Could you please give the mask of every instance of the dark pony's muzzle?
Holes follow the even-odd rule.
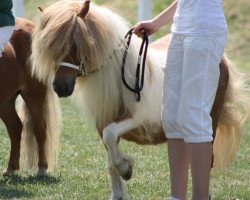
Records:
[[[54,80],[53,85],[54,90],[60,98],[61,97],[67,97],[72,95],[74,88],[75,82],[65,82],[57,80]]]
[[[55,92],[57,93],[58,97],[66,97],[71,96],[74,90],[75,84],[76,79],[78,75],[78,72],[75,70],[67,68],[62,66],[63,67],[60,67],[56,73],[53,83],[53,87]]]

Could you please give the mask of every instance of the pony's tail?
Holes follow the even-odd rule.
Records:
[[[58,98],[54,92],[52,88],[47,88],[47,92],[45,100],[44,109],[44,115],[46,123],[46,136],[45,149],[45,153],[48,163],[48,169],[53,170],[56,165],[58,161],[59,140],[59,136],[61,121],[61,113]],[[22,121],[23,125],[22,137],[21,142],[21,162],[24,167],[29,169],[33,169],[37,168],[38,164],[38,147],[36,139],[34,134],[30,115],[28,110],[24,102],[23,102],[20,113],[20,117]]]
[[[224,64],[226,64],[228,68],[229,74],[229,82],[227,88],[224,104],[220,115],[213,148],[214,148],[214,168],[220,169],[227,166],[234,160],[241,137],[242,133],[242,129],[243,123],[247,117],[247,106],[249,99],[249,91],[247,88],[247,77],[237,69],[237,68],[228,58],[224,56],[223,60]]]

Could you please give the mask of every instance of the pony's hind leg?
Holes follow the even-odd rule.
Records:
[[[11,144],[11,147],[9,159],[7,168],[4,170],[3,175],[8,175],[15,172],[15,171],[19,170],[20,147],[21,137],[22,128],[22,124],[20,119],[16,112],[15,105],[16,95],[12,100],[2,107],[0,109],[0,117],[4,123],[7,129]]]
[[[107,149],[107,153],[108,153],[111,159],[111,161],[117,172],[124,180],[128,180],[131,178],[132,174],[133,163],[132,159],[128,156],[121,153],[118,147],[118,142],[120,137],[124,134],[136,128],[136,127],[132,119],[127,119],[123,121],[121,121],[118,123],[114,122],[108,125],[103,131],[103,141]]]

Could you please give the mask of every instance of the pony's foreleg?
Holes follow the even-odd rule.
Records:
[[[108,154],[108,168],[111,181],[112,188],[112,192],[110,200],[118,200],[123,199],[124,195],[124,189],[123,182],[121,178],[117,172],[116,169],[112,163],[111,158]]]
[[[126,119],[126,120],[118,122],[118,123],[114,122],[105,127],[103,131],[103,140],[105,145],[107,149],[107,151],[111,159],[111,161],[115,168],[117,172],[124,180],[128,180],[131,178],[132,174],[133,163],[132,159],[128,156],[123,154],[123,156],[119,150],[118,145],[119,137],[128,132],[136,128],[136,126],[132,119]]]
[[[3,175],[9,175],[9,174],[14,172],[19,169],[20,148],[22,125],[21,121],[17,113],[15,107],[15,101],[16,97],[15,97],[8,103],[3,107],[0,110],[0,117],[6,126],[9,136],[11,144],[10,156],[9,158],[8,167],[4,170]]]
[[[37,143],[38,151],[38,169],[37,174],[38,176],[42,176],[47,175],[48,164],[47,157],[45,151],[46,148],[45,143],[47,138],[46,137],[46,121],[44,115],[44,111],[45,93],[46,92],[41,90],[39,93],[30,93],[26,92],[30,95],[28,96],[27,97],[26,93],[22,93],[22,96],[26,104],[28,111],[30,115],[30,124],[27,128],[26,132],[30,132],[28,137],[31,137],[31,133],[33,133],[35,137]],[[29,141],[26,138],[27,142],[26,146],[30,146],[29,147],[27,154],[28,153],[28,159],[30,159],[31,166],[34,164],[37,158],[37,153],[31,152],[29,152],[30,151],[35,151],[34,141]],[[32,130],[28,130],[28,127],[30,129]]]
[[[30,109],[31,119],[32,117],[33,130],[38,146],[38,168],[37,175],[39,176],[43,176],[47,175],[48,164],[47,157],[45,153],[45,147],[46,149],[45,142],[47,138],[46,137],[46,122],[42,113],[43,113],[43,109],[41,108],[40,110],[40,108],[35,111]]]

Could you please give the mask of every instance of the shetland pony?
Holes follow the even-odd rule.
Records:
[[[121,73],[121,66],[125,45],[124,36],[129,29],[128,24],[119,16],[106,8],[95,5],[87,1],[83,2],[71,1],[62,1],[54,4],[45,9],[33,33],[33,38],[31,59],[33,64],[32,73],[40,80],[48,84],[52,83],[59,97],[68,97],[74,92],[75,99],[84,112],[88,112],[93,119],[99,134],[102,139],[107,151],[109,170],[112,186],[111,199],[122,199],[124,195],[122,184],[122,179],[127,180],[131,178],[133,165],[132,159],[119,150],[118,143],[121,138],[141,144],[159,144],[167,141],[161,123],[161,104],[167,43],[164,47],[161,40],[152,44],[148,51],[145,75],[144,87],[141,93],[141,101],[136,103],[135,96],[122,84]],[[230,62],[225,57],[220,64],[221,75],[216,98],[211,113],[213,120],[213,130],[217,132],[214,144],[214,166],[223,166],[231,162],[240,140],[242,115],[238,110],[237,105],[245,103],[246,90],[242,76]],[[125,74],[126,80],[132,87],[135,82],[134,77],[140,40],[134,37],[129,48],[127,57]]]
[[[6,44],[0,60],[0,117],[7,128],[11,144],[11,148],[8,165],[3,174],[6,175],[13,173],[19,169],[20,148],[21,146],[21,157],[24,163],[27,167],[32,168],[38,165],[37,175],[46,175],[48,167],[51,168],[56,164],[57,159],[60,113],[58,107],[58,99],[54,93],[53,88],[42,83],[37,79],[31,76],[29,58],[31,47],[31,33],[34,27],[33,23],[25,19],[17,18],[15,30],[8,44]],[[18,115],[15,107],[17,96],[21,96],[24,101],[20,112],[20,118]]]

